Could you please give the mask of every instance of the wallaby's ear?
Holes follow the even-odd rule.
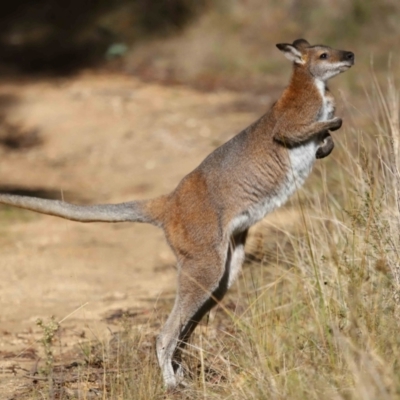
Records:
[[[299,50],[302,50],[310,46],[309,42],[307,40],[303,39],[298,39],[294,41],[293,44],[294,47]]]
[[[305,63],[305,62],[302,58],[302,56],[301,51],[297,49],[294,45],[286,43],[281,43],[276,45],[277,48],[284,53],[285,57],[289,59],[291,61],[295,63],[300,65]]]

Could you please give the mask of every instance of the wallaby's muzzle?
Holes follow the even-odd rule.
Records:
[[[355,56],[353,52],[347,51],[343,51],[343,56],[342,60],[347,62],[351,65],[354,65],[355,60]]]

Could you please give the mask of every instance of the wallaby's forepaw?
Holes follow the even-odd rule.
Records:
[[[326,157],[329,156],[332,151],[334,147],[334,142],[330,134],[328,132],[328,134],[323,140],[321,144],[316,153],[316,157],[317,159],[321,159]]]
[[[342,125],[342,119],[338,117],[334,117],[334,118],[328,121],[327,121],[329,125],[328,129],[331,131],[334,131],[340,129]]]

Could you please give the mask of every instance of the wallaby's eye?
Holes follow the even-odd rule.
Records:
[[[321,54],[319,58],[322,59],[327,59],[328,58],[328,54],[326,53],[322,53],[324,54]]]

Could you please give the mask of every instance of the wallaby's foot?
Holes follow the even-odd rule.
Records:
[[[172,388],[167,388],[165,392],[168,397],[168,400],[170,397],[168,396],[174,396],[171,398],[175,398],[175,395],[180,396],[176,398],[181,398],[182,392],[183,392],[189,388],[189,386],[190,385],[186,384],[179,383],[178,385]]]
[[[167,393],[171,394],[176,393],[183,389],[185,389],[189,386],[188,382],[184,378],[184,374],[185,370],[179,361],[173,360],[171,364],[173,371],[173,375],[169,375],[168,377],[164,376],[164,385]]]

